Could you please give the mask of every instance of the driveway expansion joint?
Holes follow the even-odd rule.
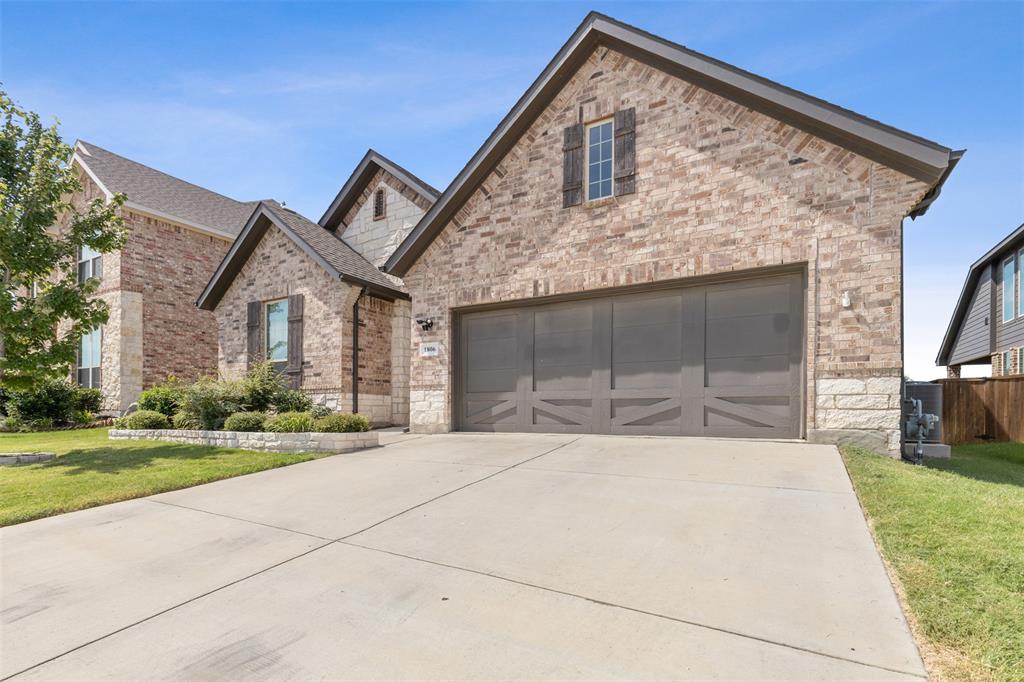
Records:
[[[927,676],[917,672],[899,669],[833,654],[725,628],[616,603],[508,577],[499,574],[451,564],[348,541],[343,538],[336,541],[336,543],[435,566],[473,574],[547,592],[582,600],[601,606],[629,611],[635,613],[755,641],[800,652],[893,673],[915,677],[927,681]]]

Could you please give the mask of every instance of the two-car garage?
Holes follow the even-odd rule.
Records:
[[[523,306],[464,312],[457,317],[456,429],[467,431],[506,431],[764,437],[800,437],[802,420],[804,282],[800,273],[690,286],[650,289]]]

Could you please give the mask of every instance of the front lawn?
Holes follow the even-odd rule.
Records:
[[[182,488],[322,457],[328,453],[285,454],[144,441],[109,441],[106,428],[19,434],[0,433],[0,452],[53,452],[59,456],[50,462],[0,467],[0,527],[61,513]]]
[[[852,448],[843,448],[843,455],[858,494],[885,557],[902,586],[926,660],[935,678],[951,680],[972,679],[1024,680],[1024,443],[998,443],[955,446],[952,460],[926,460],[926,467],[917,467]]]

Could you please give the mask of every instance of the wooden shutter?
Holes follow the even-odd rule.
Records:
[[[583,147],[584,127],[582,123],[564,128],[563,158],[563,208],[582,204],[583,166]]]
[[[635,107],[614,112],[614,195],[619,196],[635,192]]]
[[[246,360],[247,368],[261,359],[261,331],[262,305],[260,301],[252,301],[247,304]]]
[[[288,331],[287,364],[286,373],[293,388],[297,388],[301,385],[302,369],[303,319],[304,298],[302,294],[293,294],[288,297]]]

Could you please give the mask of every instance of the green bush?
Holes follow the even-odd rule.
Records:
[[[352,432],[364,432],[369,430],[370,426],[368,419],[364,415],[358,414],[333,414],[316,419],[314,426],[317,432],[343,433]]]
[[[258,432],[263,430],[266,419],[266,415],[262,412],[236,412],[228,417],[224,423],[224,430],[229,431],[254,432]]]
[[[197,417],[191,414],[183,412],[178,412],[172,419],[173,428],[180,430],[198,430],[202,429],[202,424]]]
[[[102,401],[102,395],[98,390],[81,388],[63,380],[48,380],[33,388],[6,394],[6,413],[24,430],[42,430],[79,423],[92,418],[90,413],[99,409]]]
[[[300,390],[294,389],[284,389],[276,394],[274,398],[273,405],[279,413],[292,412],[307,412],[313,407],[311,398]]]
[[[247,410],[256,411],[265,411],[274,405],[278,395],[287,390],[282,377],[269,361],[257,363],[251,367],[246,376],[242,381],[243,402]]]
[[[332,410],[324,405],[313,405],[308,411],[314,419],[328,416],[332,414]]]
[[[178,411],[175,416],[175,428],[190,428],[177,426],[179,422],[178,416],[182,415],[180,422],[202,430],[218,430],[222,427],[226,418],[233,413],[242,411],[243,391],[240,383],[220,381],[208,377],[200,379],[185,389],[181,395]]]
[[[264,430],[269,432],[284,433],[297,433],[312,432],[314,429],[314,421],[311,415],[307,412],[285,412],[269,417],[264,424]]]
[[[170,429],[171,425],[170,421],[166,415],[160,412],[149,410],[140,410],[115,420],[115,427],[119,429]]]
[[[164,383],[145,390],[141,393],[138,402],[139,409],[159,412],[169,417],[173,417],[177,412],[187,387],[181,384],[175,378],[170,378]]]

